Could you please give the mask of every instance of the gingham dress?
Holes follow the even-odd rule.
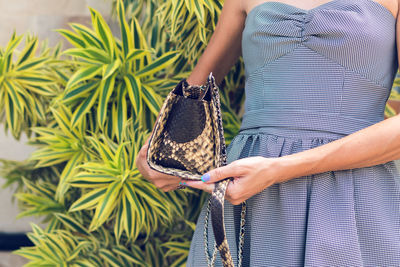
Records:
[[[255,156],[278,157],[310,149],[333,141],[383,120],[385,104],[390,93],[398,66],[395,33],[396,19],[387,8],[374,0],[334,0],[309,10],[278,2],[264,2],[254,7],[247,16],[242,37],[242,51],[245,64],[246,84],[245,112],[239,132],[227,148],[228,163],[240,158]],[[370,167],[328,172],[296,178],[286,182],[272,185],[248,200],[243,259],[243,266],[347,266],[400,266],[400,176],[393,161]],[[237,267],[237,250],[240,213],[240,205],[234,206],[225,200],[225,223],[228,241],[235,265]],[[203,231],[206,206],[203,206],[192,241],[187,263],[188,267],[207,266],[204,250]],[[214,242],[211,223],[208,234],[210,254]],[[215,266],[222,266],[219,254]]]

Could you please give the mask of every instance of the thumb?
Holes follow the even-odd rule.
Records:
[[[229,165],[222,166],[209,171],[210,172],[205,173],[201,178],[203,182],[208,183],[214,183],[216,182],[235,175],[233,168],[228,164]]]

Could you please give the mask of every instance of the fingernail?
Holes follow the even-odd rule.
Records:
[[[187,185],[185,181],[184,183],[182,184],[186,186]]]
[[[204,174],[201,178],[203,182],[206,182],[210,180],[210,176],[207,172],[206,174]]]
[[[182,182],[179,182],[180,185],[182,185]]]

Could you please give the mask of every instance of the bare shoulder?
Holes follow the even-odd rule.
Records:
[[[399,10],[400,4],[400,0],[384,0],[380,0],[379,4],[380,3],[390,11],[395,18],[398,18],[400,9]],[[377,1],[379,0],[374,0]]]
[[[245,18],[246,18],[246,13],[244,8],[244,4],[245,0],[225,0],[223,5],[222,12],[221,12],[219,20],[221,20],[221,28],[230,29],[234,31],[236,31],[243,27]]]
[[[240,0],[241,4],[241,7],[244,13],[247,15],[252,8],[253,6],[257,5],[257,1],[247,0]],[[259,0],[258,2],[260,2]]]
[[[225,9],[229,9],[232,13],[236,13],[236,15],[240,14],[241,16],[245,16],[246,14],[246,8],[245,10],[246,3],[249,1],[241,0],[225,0],[224,3],[224,5]]]

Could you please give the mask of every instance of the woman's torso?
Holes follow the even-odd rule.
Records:
[[[269,2],[251,1],[244,7],[249,10],[242,36],[242,52],[245,65],[246,80],[245,87],[246,94],[245,109],[241,129],[274,126],[349,134],[383,120],[384,110],[398,67],[396,40],[396,22],[392,2],[381,3],[373,0],[333,0],[310,8],[296,6],[287,2],[267,1]]]

